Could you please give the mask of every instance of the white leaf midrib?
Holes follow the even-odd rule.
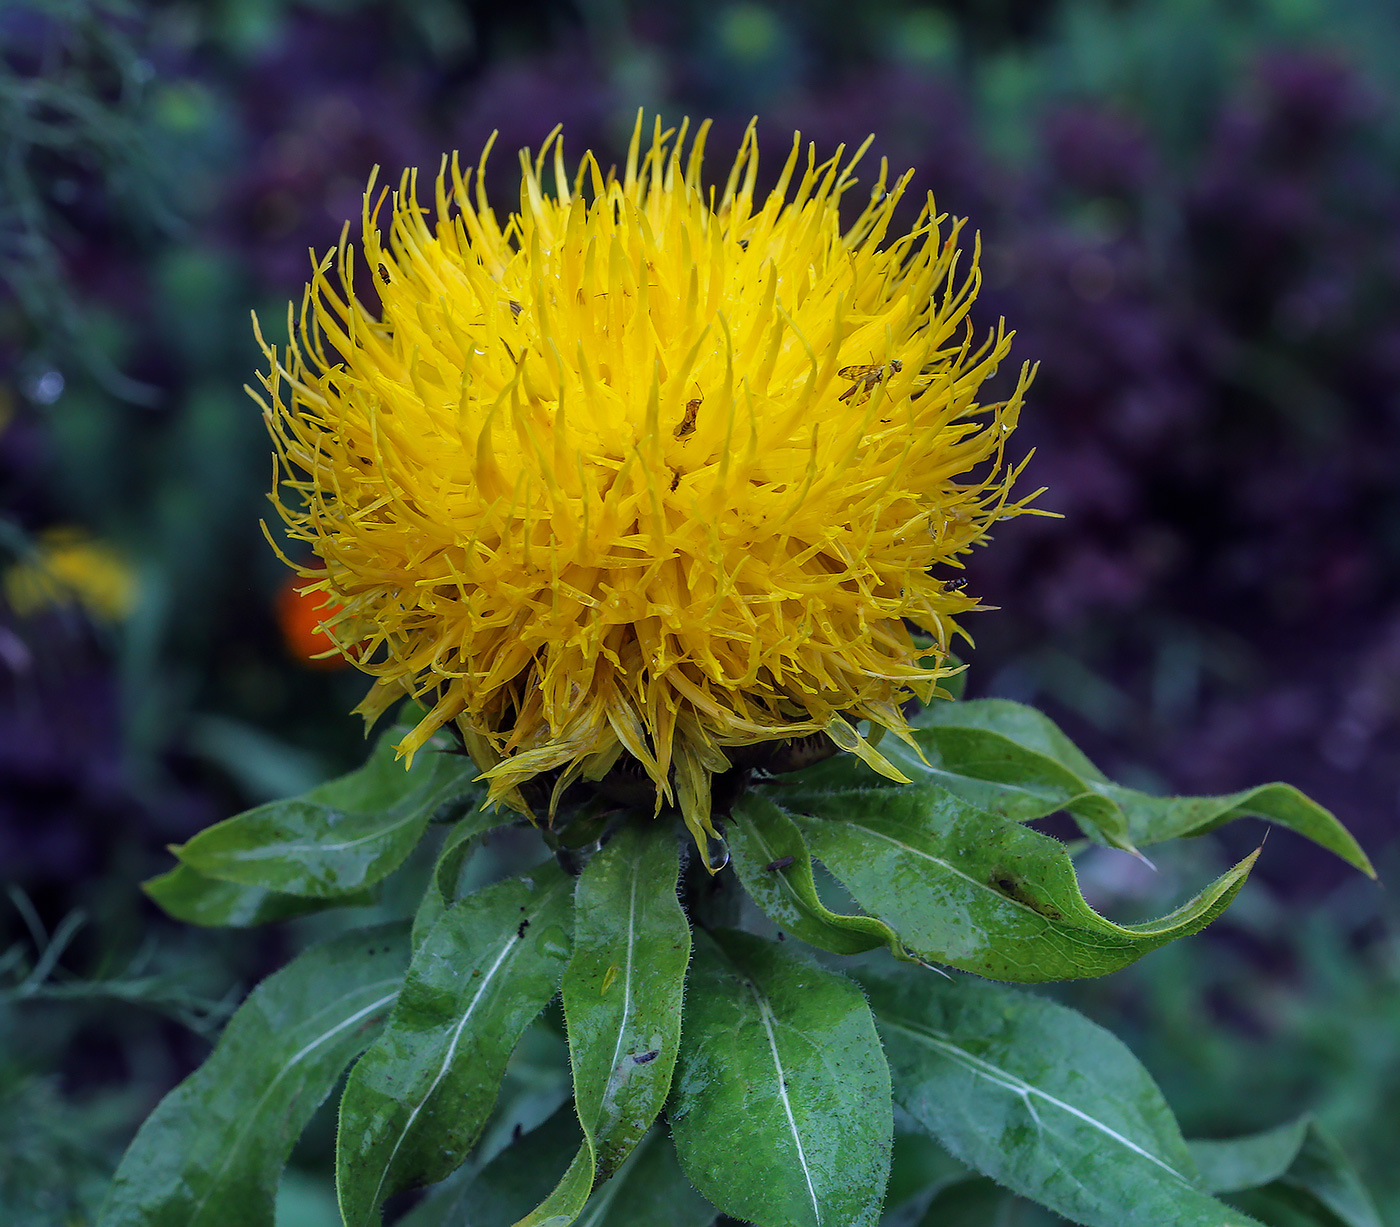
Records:
[[[453,1030],[444,1058],[434,1078],[404,1123],[388,1157],[384,1162],[372,1201],[372,1205],[378,1205],[383,1188],[397,1154],[408,1136],[416,1119],[428,1102],[450,1067],[462,1033],[475,1010],[503,964],[512,954],[520,949],[523,943],[517,933],[507,936],[501,949],[490,969],[485,972],[475,994]],[[538,900],[531,912],[532,919],[552,900],[558,887],[554,887]]]
[[[371,1204],[378,1206],[383,1188],[396,1156],[410,1132],[415,1121],[445,1076],[451,1064],[462,1033],[500,967],[519,943],[513,935],[506,938],[491,968],[484,974],[475,994],[453,1030],[445,1055],[438,1071],[417,1104],[411,1110],[388,1157],[383,1163],[380,1175]]]
[[[774,1016],[764,996],[752,982],[746,980],[746,984],[756,1001],[769,1043],[772,1059],[776,1070],[779,1095],[796,1148],[798,1157],[812,1206],[815,1224],[820,1227],[822,1220],[820,1203],[814,1188],[810,1167],[795,1118],[787,1091],[785,1075],[773,1025]]]
[[[1105,1136],[1158,1167],[1196,1192],[1195,1184],[1164,1160],[1099,1119],[995,1064],[966,1051],[948,1033],[882,1016],[881,1020],[886,1026],[903,1031],[918,1040],[942,1051],[974,1074],[1023,1098],[1035,1097],[1094,1128]]]
[[[394,991],[381,997],[345,1018],[306,1044],[285,1062],[253,1106],[245,1115],[243,1128],[237,1133],[225,1152],[224,1160],[214,1174],[204,1195],[190,1216],[191,1225],[196,1223],[215,1187],[241,1150],[246,1136],[257,1122],[259,1111],[284,1077],[309,1054],[361,1019],[395,1000],[399,991],[397,986]],[[366,986],[361,992],[371,992],[386,984],[401,985],[401,977],[394,977]]]
[[[640,865],[634,861],[632,869],[626,943],[625,970],[623,988],[623,1010],[604,1094],[599,1106],[600,1117],[606,1105],[607,1096],[617,1079],[618,1062],[626,1036],[632,1010],[632,981],[635,958],[635,917],[638,880]]]

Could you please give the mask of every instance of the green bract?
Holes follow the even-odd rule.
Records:
[[[1187,1142],[1151,1076],[1113,1036],[1061,1004],[1007,985],[1103,975],[1209,923],[1241,890],[1257,851],[1158,920],[1119,924],[1085,902],[1068,849],[1024,822],[1067,810],[1091,840],[1127,851],[1252,815],[1289,827],[1369,873],[1367,858],[1333,816],[1284,784],[1214,798],[1156,798],[1111,783],[1040,713],[1010,702],[957,700],[931,707],[915,722],[917,747],[881,746],[914,783],[895,786],[849,756],[789,774],[737,778],[724,826],[733,864],[712,875],[698,860],[677,814],[610,804],[577,785],[550,830],[510,832],[506,845],[538,847],[537,863],[494,882],[479,849],[514,818],[484,807],[471,761],[445,740],[423,749],[410,772],[393,762],[389,734],[359,772],[219,824],[175,850],[182,863],[146,888],[174,916],[200,925],[256,925],[327,908],[373,905],[383,878],[414,884],[413,914],[312,947],[248,996],[207,1062],[158,1106],[125,1156],[100,1227],[271,1227],[278,1174],[301,1129],[348,1068],[339,1107],[338,1194],[347,1227],[373,1227],[395,1193],[435,1185],[403,1219],[404,1227],[708,1226],[721,1214],[764,1227],[969,1227],[996,1222],[1015,1197],[1088,1227],[1379,1227],[1374,1208],[1334,1144],[1307,1119],[1237,1141]],[[557,1091],[527,1090],[507,1069],[529,1029],[557,1033]],[[817,862],[846,890],[846,903],[827,891]]]

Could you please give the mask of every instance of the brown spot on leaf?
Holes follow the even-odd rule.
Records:
[[[1011,900],[1054,921],[1063,920],[1063,913],[1049,904],[1040,899],[1028,889],[1023,880],[1018,875],[998,867],[989,878],[988,885],[994,890]]]

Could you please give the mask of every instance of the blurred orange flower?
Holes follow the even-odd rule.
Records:
[[[306,579],[292,574],[280,588],[276,598],[276,616],[287,652],[303,664],[312,668],[332,670],[346,667],[349,663],[325,634],[321,624],[340,610],[341,606],[333,602],[327,603],[324,592],[303,590],[306,586]]]

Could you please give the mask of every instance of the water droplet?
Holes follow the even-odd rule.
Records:
[[[726,841],[720,836],[715,835],[709,839],[705,851],[705,859],[707,867],[711,873],[716,873],[723,869],[729,862],[730,854]]]

